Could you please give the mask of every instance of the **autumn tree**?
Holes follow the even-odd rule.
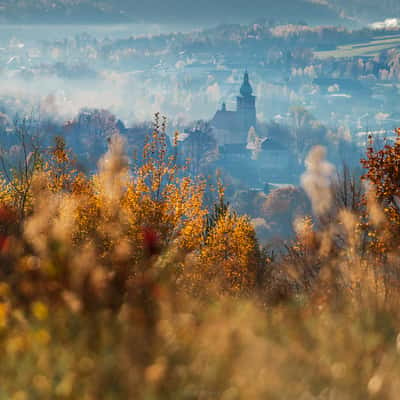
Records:
[[[107,149],[107,145],[108,141],[114,133],[118,131],[117,122],[116,117],[107,110],[99,109],[92,109],[86,108],[81,110],[75,119],[66,123],[64,129],[66,141],[85,163],[89,170],[94,171],[97,162],[99,158]]]
[[[3,146],[0,150],[0,163],[2,179],[2,190],[1,197],[3,201],[10,201],[13,207],[22,220],[25,216],[30,199],[30,195],[34,174],[41,161],[41,146],[40,135],[37,129],[38,123],[32,116],[24,117],[19,117],[17,114],[11,126],[10,140],[13,144],[7,148]]]
[[[387,142],[382,149],[375,149],[372,137],[369,138],[369,144],[367,150],[366,158],[361,160],[361,162],[366,171],[362,178],[365,183],[369,186],[367,193],[364,197],[364,201],[367,206],[366,211],[369,220],[366,224],[370,230],[369,235],[371,239],[371,243],[382,253],[386,253],[388,249],[393,249],[398,245],[400,237],[400,129],[396,130],[397,137],[393,143]]]

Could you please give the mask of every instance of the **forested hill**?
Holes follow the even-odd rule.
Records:
[[[323,3],[329,3],[329,7],[335,10],[346,19],[349,19],[362,24],[365,24],[389,18],[400,18],[400,2],[397,0],[326,0],[314,0]]]
[[[7,22],[78,23],[87,22],[95,23],[112,22],[150,22],[155,23],[184,21],[200,24],[210,23],[249,22],[258,18],[265,18],[282,22],[297,23],[303,21],[314,24],[335,24],[343,22],[339,11],[325,2],[305,0],[253,0],[245,2],[241,0],[199,0],[195,2],[182,0],[149,0],[145,1],[137,0],[43,0],[1,0],[0,5],[0,21]]]

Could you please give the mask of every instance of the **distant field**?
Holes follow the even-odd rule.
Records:
[[[324,59],[332,57],[339,58],[353,57],[360,56],[368,56],[372,57],[376,55],[381,51],[397,47],[400,47],[400,34],[388,36],[381,36],[375,38],[369,42],[363,43],[356,43],[348,45],[338,46],[335,50],[323,51],[318,51],[314,52],[314,55],[319,58]]]

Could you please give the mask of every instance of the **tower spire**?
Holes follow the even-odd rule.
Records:
[[[252,95],[253,90],[251,85],[249,81],[249,75],[247,69],[244,74],[243,82],[242,85],[240,89],[240,94],[244,97],[248,97]]]
[[[247,135],[247,133],[250,127],[256,127],[257,122],[256,115],[256,110],[255,103],[256,97],[252,95],[253,90],[249,80],[249,75],[247,69],[244,74],[243,82],[240,91],[240,96],[237,97],[237,105],[238,125],[240,125],[240,130]]]

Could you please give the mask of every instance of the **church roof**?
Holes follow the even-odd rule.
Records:
[[[218,110],[214,116],[211,122],[212,126],[218,129],[222,129],[231,131],[235,131],[237,130],[239,121],[238,120],[238,116],[236,111],[227,111]]]

